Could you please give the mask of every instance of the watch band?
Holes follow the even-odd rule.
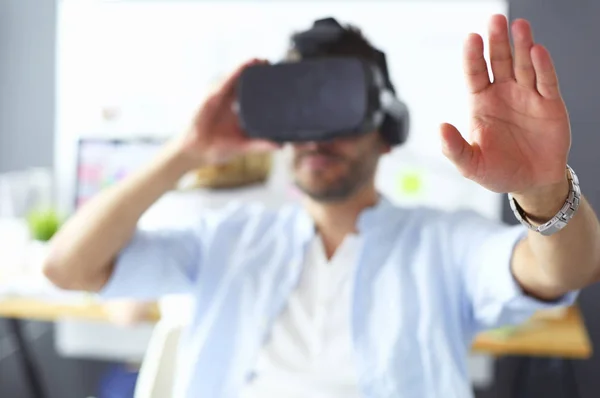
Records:
[[[519,222],[532,230],[545,236],[549,236],[563,229],[574,215],[579,206],[581,198],[581,192],[578,177],[570,166],[567,164],[567,176],[569,183],[569,194],[564,204],[557,214],[551,219],[545,223],[535,227],[527,218],[527,215],[509,192],[508,196],[510,206]]]

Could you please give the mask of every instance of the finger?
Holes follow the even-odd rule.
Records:
[[[500,82],[514,79],[512,53],[508,33],[507,20],[505,16],[499,14],[493,16],[490,21],[489,28],[489,39],[490,59],[492,71],[494,78],[494,82]]]
[[[476,165],[475,152],[471,145],[465,140],[457,129],[452,124],[445,123],[440,126],[440,132],[442,143],[442,153],[451,161],[452,161],[464,177],[470,178],[474,175],[475,165]]]
[[[224,100],[232,98],[235,94],[237,82],[240,76],[245,69],[250,66],[267,63],[267,61],[259,59],[252,59],[240,65],[232,72],[229,75],[222,84],[215,94],[218,98]]]
[[[523,19],[517,19],[512,25],[512,33],[514,45],[514,71],[517,82],[524,87],[535,88],[535,84],[536,76],[531,57],[531,50],[534,44],[533,36],[529,22]]]
[[[463,66],[467,85],[471,93],[477,93],[487,88],[490,84],[489,74],[487,64],[484,55],[484,49],[483,40],[479,34],[470,34],[466,40],[464,45]]]
[[[531,50],[531,57],[536,76],[536,83],[537,91],[544,97],[550,99],[560,99],[560,92],[557,75],[550,55],[547,49],[540,45],[534,45]]]

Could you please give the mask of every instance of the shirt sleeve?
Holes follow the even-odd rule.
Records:
[[[539,300],[525,293],[515,279],[511,269],[511,261],[515,247],[527,234],[528,229],[521,225],[509,226],[490,220],[471,212],[462,212],[456,214],[452,222],[452,234],[453,260],[458,267],[464,284],[466,303],[474,332],[505,325],[518,324],[524,322],[539,310],[572,305],[577,297],[579,291],[572,291],[557,300],[551,302]]]
[[[197,277],[201,263],[201,228],[189,228],[177,230],[150,231],[138,229],[128,244],[117,256],[113,271],[108,281],[99,293],[100,299],[128,298],[143,300],[155,299],[164,295],[185,293],[189,292]]]

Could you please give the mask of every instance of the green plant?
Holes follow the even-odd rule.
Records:
[[[61,225],[61,218],[55,210],[51,209],[35,209],[30,212],[27,217],[27,222],[32,238],[39,241],[46,242],[50,240],[59,229]]]

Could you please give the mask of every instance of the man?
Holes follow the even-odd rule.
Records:
[[[515,52],[510,46],[507,18],[498,14],[490,20],[490,62],[494,83],[490,82],[481,36],[472,33],[465,42],[464,61],[466,80],[472,96],[472,127],[470,144],[451,124],[441,125],[442,150],[464,176],[493,191],[512,194],[521,218],[541,231],[499,225],[471,213],[397,208],[377,193],[373,181],[379,157],[391,148],[377,132],[332,142],[295,144],[293,168],[296,184],[304,193],[303,206],[272,211],[256,206],[238,206],[204,215],[194,228],[150,233],[135,229],[140,216],[186,172],[197,167],[222,162],[245,152],[275,149],[275,144],[248,139],[239,127],[232,109],[236,79],[246,65],[241,66],[200,108],[185,136],[169,144],[157,159],[126,181],[98,196],[74,216],[55,237],[44,272],[62,288],[97,291],[105,297],[155,298],[163,294],[189,292],[197,301],[178,376],[188,397],[470,397],[466,360],[473,336],[482,329],[523,321],[537,309],[572,304],[579,289],[597,280],[600,272],[600,235],[598,219],[585,199],[579,197],[573,172],[566,170],[570,143],[570,121],[558,88],[557,77],[548,51],[533,41],[528,21],[518,20],[511,25]],[[354,54],[368,59],[371,48],[357,31],[349,28],[337,43],[328,44],[324,55]],[[570,214],[576,209],[573,218],[543,224],[562,210]]]

